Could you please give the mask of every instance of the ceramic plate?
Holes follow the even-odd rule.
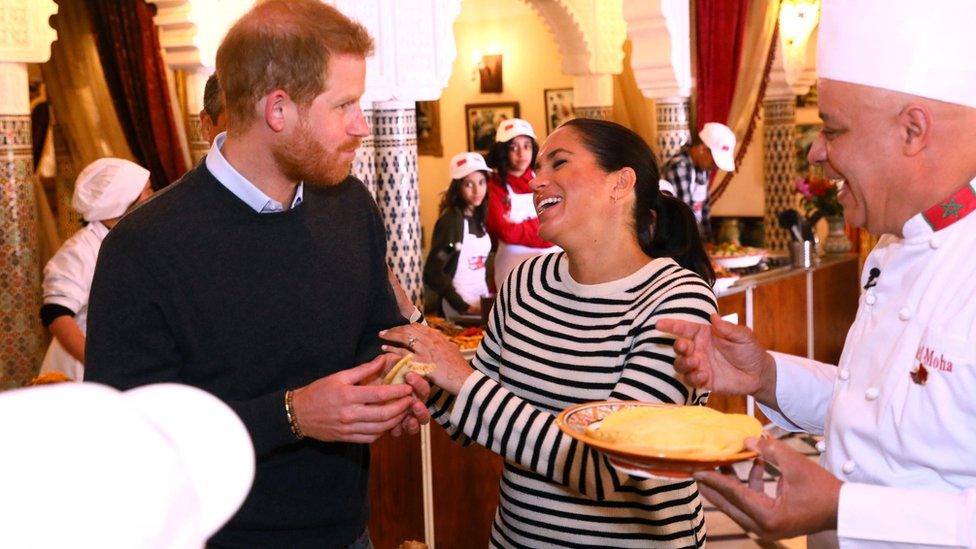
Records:
[[[754,266],[760,263],[766,255],[763,252],[758,254],[754,254],[735,256],[712,256],[711,261],[718,265],[728,269],[746,268]]]
[[[587,427],[599,428],[599,422],[610,413],[620,409],[642,406],[653,406],[657,407],[674,406],[669,404],[619,401],[602,401],[582,404],[566,409],[557,416],[556,422],[560,429],[569,436],[592,447],[605,454],[612,466],[622,472],[644,478],[663,478],[668,479],[687,478],[697,471],[708,470],[757,457],[757,452],[747,451],[730,454],[667,453],[651,451],[643,451],[630,447],[624,448],[607,441],[591,437],[586,432]]]

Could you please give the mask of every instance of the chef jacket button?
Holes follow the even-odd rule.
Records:
[[[880,394],[880,389],[876,387],[869,387],[865,392],[865,398],[870,401],[877,399]]]
[[[842,465],[842,470],[844,474],[851,474],[854,470],[856,466],[855,462],[852,460],[848,460]]]
[[[826,449],[826,442],[823,440],[821,440],[817,442],[815,446],[816,446],[817,451],[823,453]]]
[[[903,308],[899,311],[898,315],[900,320],[905,321],[911,320],[910,319],[913,313],[907,308]]]
[[[839,373],[839,377],[842,381],[846,381],[848,380],[850,376],[850,372],[846,369],[842,369]]]
[[[867,305],[871,305],[875,304],[876,300],[876,297],[873,292],[869,291],[868,290],[865,297],[865,301]]]
[[[932,249],[936,249],[941,245],[941,241],[939,237],[937,236],[932,236],[929,240],[929,244]]]

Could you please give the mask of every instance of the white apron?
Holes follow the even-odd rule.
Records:
[[[82,332],[86,334],[88,299],[99,249],[109,229],[99,222],[92,222],[71,236],[59,249],[44,268],[44,279],[42,284],[44,304],[58,304],[76,312],[74,320]],[[52,339],[41,366],[40,373],[61,372],[77,382],[83,380],[84,365],[72,357],[60,344],[56,339]]]
[[[481,296],[489,295],[486,276],[486,261],[491,249],[491,243],[490,236],[486,233],[479,237],[469,232],[469,220],[463,219],[463,237],[459,252],[458,263],[452,283],[455,290],[467,303],[480,303]],[[446,300],[442,301],[444,311],[446,318],[454,318],[461,315]]]
[[[499,290],[511,271],[522,262],[535,256],[562,251],[560,247],[554,246],[547,248],[538,248],[515,244],[510,244],[499,242],[494,261],[494,271],[495,287]],[[537,218],[537,214],[532,193],[515,193],[510,185],[506,186],[511,207],[508,217],[514,223],[520,223],[526,220]]]
[[[976,546],[976,398],[976,259],[976,212],[935,233],[920,214],[905,223],[904,239],[884,236],[866,261],[861,282],[864,286],[873,267],[881,270],[876,285],[861,295],[858,312],[837,367],[777,353],[777,397],[783,416],[764,409],[772,420],[789,429],[783,414],[805,431],[825,433],[824,467],[846,483],[842,489],[837,533],[841,547],[918,547],[924,544]],[[829,546],[828,536],[811,536],[810,547]],[[918,375],[920,363],[927,374],[924,384]],[[959,524],[968,525],[969,530],[960,532]]]

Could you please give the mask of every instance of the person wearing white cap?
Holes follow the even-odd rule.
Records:
[[[451,181],[440,203],[440,216],[435,225],[429,254],[425,263],[423,275],[424,283],[434,291],[441,302],[443,313],[449,319],[464,314],[476,315],[481,313],[481,297],[489,293],[487,282],[487,259],[491,249],[491,241],[485,229],[487,182],[487,177],[490,171],[482,156],[476,153],[466,152],[451,157],[450,172]]]
[[[155,384],[123,392],[95,383],[69,383],[8,391],[0,395],[0,440],[5,441],[0,463],[0,516],[4,517],[0,537],[0,547],[48,548],[65,547],[199,549],[232,516],[247,496],[255,472],[254,450],[246,429],[233,410],[209,393],[186,385]]]
[[[535,176],[533,169],[539,148],[536,136],[531,124],[522,119],[515,118],[503,122],[497,129],[495,140],[488,154],[488,163],[495,171],[489,181],[487,228],[497,247],[493,263],[495,289],[499,290],[510,272],[522,261],[535,256],[561,250],[538,235],[539,223],[529,184]]]
[[[976,45],[976,2],[961,0],[921,3],[911,0],[823,0],[818,46],[819,106],[824,127],[809,152],[809,160],[822,166],[827,176],[840,182],[839,198],[847,222],[882,237],[864,264],[859,309],[837,366],[763,350],[749,330],[714,319],[710,330],[663,320],[657,327],[676,334],[677,367],[691,384],[726,393],[753,393],[769,418],[788,430],[803,430],[824,436],[820,467],[775,439],[748,442],[782,473],[775,498],[764,495],[758,469],[753,471],[756,491],[716,472],[696,475],[704,495],[742,525],[768,539],[824,531],[810,538],[810,546],[839,543],[843,547],[976,547],[976,406],[972,405],[976,384],[976,203],[976,66],[970,56]]]
[[[674,189],[674,195],[683,201],[692,209],[705,237],[711,235],[709,197],[709,186],[712,172],[719,169],[729,172],[735,171],[734,156],[736,141],[734,133],[725,125],[713,121],[704,124],[700,132],[692,137],[692,141],[667,161],[662,169],[663,179],[672,182]]]
[[[53,338],[41,366],[41,373],[60,372],[77,381],[81,381],[84,373],[84,350],[89,293],[98,253],[104,238],[125,212],[152,195],[148,170],[130,161],[118,158],[101,158],[89,164],[76,179],[72,205],[89,224],[67,239],[45,266],[42,286],[43,302],[40,312],[42,323],[51,331]]]

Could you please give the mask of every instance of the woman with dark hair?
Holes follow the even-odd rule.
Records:
[[[450,173],[452,180],[442,199],[439,210],[440,216],[435,225],[430,251],[425,264],[423,276],[424,282],[437,296],[445,317],[454,318],[462,314],[481,314],[481,297],[488,294],[486,262],[492,244],[485,228],[487,181],[489,170],[480,154],[467,152],[454,156],[450,163]]]
[[[532,197],[530,182],[535,176],[533,169],[538,151],[538,146],[533,128],[527,121],[517,118],[504,121],[497,129],[495,142],[489,151],[488,163],[495,171],[489,181],[489,202],[487,228],[497,246],[494,262],[494,280],[496,288],[500,288],[510,271],[523,261],[537,255],[559,251],[552,243],[540,237],[538,231],[539,225]]]
[[[533,258],[519,265],[507,279],[492,311],[484,340],[469,366],[452,343],[437,332],[417,324],[393,328],[380,336],[407,347],[421,360],[438,365],[432,375],[431,416],[461,442],[476,441],[505,458],[500,504],[493,526],[491,546],[686,547],[704,544],[704,512],[693,480],[644,480],[616,471],[601,454],[562,435],[553,420],[562,409],[581,402],[614,399],[701,405],[707,396],[685,384],[674,372],[673,337],[655,329],[659,318],[676,318],[705,324],[716,308],[711,282],[713,275],[691,211],[685,204],[658,191],[659,175],[652,151],[638,135],[620,125],[600,120],[574,119],[551,133],[539,154],[537,175],[532,184],[542,237],[561,245],[565,252]]]

